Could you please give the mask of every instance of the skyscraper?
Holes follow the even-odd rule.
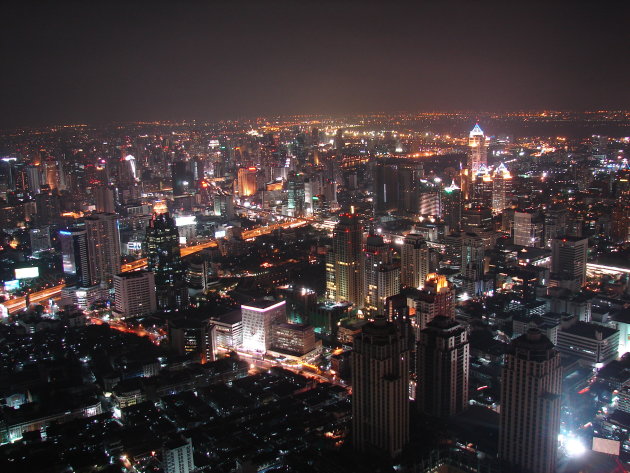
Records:
[[[467,168],[472,171],[472,176],[476,175],[480,167],[487,165],[487,155],[486,142],[484,134],[478,123],[476,124],[469,134],[468,147],[469,145],[468,164]]]
[[[400,331],[397,324],[389,322],[383,317],[378,317],[375,321],[365,325],[361,333],[354,337],[354,345],[351,357],[353,394],[352,401],[353,440],[355,450],[368,451],[375,449],[385,452],[392,457],[398,456],[409,439],[409,376],[410,350],[408,339]]]
[[[188,305],[188,292],[185,282],[185,270],[180,251],[179,242],[179,234],[174,219],[170,217],[165,207],[156,205],[154,215],[147,228],[145,241],[147,249],[148,265],[148,270],[155,274],[155,279],[158,308],[162,310],[176,310],[184,308]]]
[[[59,238],[61,246],[63,270],[64,274],[81,287],[91,287],[93,279],[91,273],[91,267],[89,261],[88,252],[87,233],[84,227],[71,227],[66,230],[59,231]]]
[[[380,314],[384,314],[386,299],[398,293],[400,289],[400,265],[393,263],[393,256],[391,248],[383,242],[383,238],[379,235],[370,234],[366,240],[365,250],[363,253],[363,276],[365,301],[364,306],[368,313],[372,315]]]
[[[119,227],[119,219],[118,215],[111,213],[94,213],[84,219],[87,234],[88,252],[92,285],[100,284],[112,287],[113,281],[113,277],[120,272],[121,262],[121,253]]]
[[[484,241],[482,237],[474,233],[466,233],[462,235],[462,256],[461,269],[464,289],[468,295],[473,296],[481,295],[484,291],[484,279],[485,269],[484,260],[485,256]]]
[[[429,249],[423,236],[419,234],[411,233],[404,238],[401,250],[401,284],[406,287],[420,288],[423,285],[427,274],[430,272],[429,255]]]
[[[398,181],[398,167],[395,163],[380,161],[376,163],[376,166],[374,179],[375,183],[375,210],[378,212],[384,212],[397,210],[399,206],[400,183]]]
[[[448,417],[458,413],[465,409],[468,403],[469,365],[469,345],[466,329],[452,318],[439,315],[428,323],[426,328],[420,332],[417,348],[417,398],[418,409],[430,415],[441,417]]]
[[[586,270],[588,246],[588,239],[576,237],[553,238],[552,243],[551,267],[550,278],[550,285],[564,287],[573,291],[579,291],[586,281]]]
[[[290,216],[301,217],[305,215],[306,208],[305,197],[305,184],[302,175],[292,172],[287,182],[287,195],[288,199],[287,206],[288,212]]]
[[[560,403],[562,380],[562,372],[559,353],[555,350],[553,345],[537,328],[530,328],[527,333],[517,338],[509,345],[502,376],[501,391],[501,407],[499,449],[499,457],[511,465],[514,471],[522,471],[526,473],[555,473],[555,469],[560,421]]]
[[[361,267],[362,255],[362,242],[363,238],[361,222],[357,214],[342,214],[333,232],[333,246],[331,255],[332,259],[327,269],[334,272],[334,277],[329,279],[335,282],[328,290],[330,298],[338,302],[347,301],[359,306],[363,305],[363,284]]]
[[[99,186],[95,188],[95,206],[96,212],[115,213],[114,198],[114,192],[112,188],[104,186]]]
[[[512,177],[506,166],[502,162],[494,171],[492,178],[492,209],[495,214],[500,213],[506,208],[508,207],[511,196],[512,186]]]
[[[459,230],[461,224],[462,202],[462,192],[460,188],[456,186],[453,181],[450,186],[444,187],[442,190],[442,211],[443,219],[448,226],[450,230],[455,231]]]

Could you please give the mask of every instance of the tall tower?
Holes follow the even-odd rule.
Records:
[[[427,324],[426,328],[420,332],[417,349],[417,378],[418,382],[417,395],[418,409],[433,416],[448,417],[463,411],[468,403],[469,365],[469,345],[466,329],[452,318],[439,315]]]
[[[477,123],[469,134],[468,147],[469,145],[468,164],[467,168],[471,171],[473,176],[475,176],[481,166],[487,166],[487,155],[486,142],[484,134],[478,123]]]
[[[516,211],[514,214],[514,244],[530,247],[544,247],[544,234],[543,230],[544,224],[544,216],[536,211]]]
[[[429,257],[429,249],[423,236],[419,234],[410,233],[404,238],[401,250],[401,284],[406,287],[420,288],[423,285],[427,274],[430,272]]]
[[[246,197],[255,195],[257,190],[257,181],[256,183],[257,169],[254,167],[250,167],[248,168],[239,168],[237,178],[238,176],[238,189],[239,197]]]
[[[88,252],[92,285],[102,284],[112,288],[114,275],[120,273],[121,263],[121,253],[118,215],[111,213],[95,213],[90,216],[85,218],[85,226],[87,234]]]
[[[372,315],[378,314],[383,315],[385,310],[385,303],[387,298],[399,293],[400,287],[400,265],[393,263],[393,255],[391,249],[384,242],[381,236],[371,234],[367,237],[365,250],[363,254],[363,273],[365,304],[365,309]]]
[[[553,344],[537,328],[530,328],[527,333],[517,338],[509,345],[502,376],[501,391],[502,390],[499,447],[499,457],[522,471],[529,473],[555,473],[555,469],[560,421],[560,405],[562,374],[559,354],[554,348]]]
[[[461,224],[462,206],[462,192],[460,188],[456,186],[453,181],[450,186],[444,187],[442,191],[442,208],[443,218],[446,224],[448,224],[450,230],[455,231],[459,230]]]
[[[375,449],[386,452],[392,457],[398,456],[409,439],[409,374],[410,350],[408,339],[400,331],[397,324],[389,322],[383,317],[378,317],[375,321],[365,325],[361,333],[355,337],[351,358],[353,395],[352,400],[353,440],[355,449],[359,451],[368,451]]]
[[[334,287],[330,295],[336,302],[347,301],[359,306],[363,305],[363,286],[361,266],[362,256],[362,227],[358,215],[354,214],[343,214],[335,228],[333,234],[332,264],[328,268],[334,272]]]
[[[148,263],[148,270],[155,274],[155,280],[158,308],[162,310],[178,310],[188,306],[188,291],[185,281],[185,270],[180,251],[179,242],[179,234],[174,219],[170,217],[164,206],[160,208],[156,205],[154,215],[147,228],[145,241],[147,249]]]

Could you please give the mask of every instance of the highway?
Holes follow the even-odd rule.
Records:
[[[247,240],[271,233],[276,230],[281,229],[297,228],[306,225],[310,221],[303,219],[295,219],[295,221],[279,223],[244,231],[242,233],[242,238]],[[61,291],[65,286],[65,284],[61,284],[56,286],[39,291],[30,294],[30,303],[37,303],[45,302],[50,299],[59,299]],[[12,314],[26,308],[26,302],[25,297],[18,297],[2,303],[8,314]],[[202,244],[181,248],[181,253],[182,257],[202,251],[204,249],[217,246],[217,241],[213,240]],[[121,266],[121,272],[126,272],[139,270],[147,267],[147,259],[143,258],[130,263],[126,263]]]

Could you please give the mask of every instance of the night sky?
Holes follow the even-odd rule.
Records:
[[[104,2],[96,8],[91,2],[15,2],[1,11],[0,127],[62,123],[101,123],[111,121],[199,119],[208,120],[294,113],[347,114],[378,111],[560,109],[630,108],[630,2],[486,2],[482,1],[410,3],[359,1],[297,1],[289,2]]]

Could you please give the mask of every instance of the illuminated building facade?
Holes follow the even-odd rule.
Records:
[[[254,167],[250,167],[248,168],[239,168],[237,177],[238,183],[238,192],[240,197],[247,197],[255,195],[257,190],[257,169]]]
[[[477,174],[480,168],[487,165],[487,155],[486,140],[484,134],[478,123],[476,124],[469,134],[468,146],[469,147],[467,168],[471,171],[473,176]]]
[[[384,242],[382,237],[377,235],[371,234],[366,238],[366,245],[363,255],[363,272],[364,292],[365,298],[364,307],[369,314],[374,315],[384,313],[386,299],[398,293],[400,289],[400,266],[394,263],[392,251]]]
[[[423,235],[411,233],[404,238],[401,250],[401,284],[406,287],[420,288],[423,285],[427,275],[430,271],[430,260],[429,249]]]
[[[530,247],[544,247],[544,216],[538,212],[526,211],[516,211],[514,214],[514,223],[513,227],[514,233],[514,244]]]
[[[512,188],[512,177],[506,166],[502,162],[494,171],[492,177],[492,209],[495,214],[501,213],[506,208],[509,206],[511,200]]]
[[[331,273],[327,281],[331,283],[327,288],[329,298],[337,302],[347,301],[352,303],[356,306],[361,306],[363,302],[362,253],[363,230],[358,214],[342,214],[333,232],[333,246],[327,268]]]
[[[123,318],[147,315],[155,312],[157,308],[155,285],[155,277],[152,272],[144,271],[121,273],[114,277],[114,311],[118,316]]]
[[[65,275],[82,287],[87,287],[92,286],[91,266],[89,262],[87,236],[87,232],[84,228],[78,227],[71,227],[66,230],[59,231],[59,238],[61,246],[63,270]]]
[[[415,309],[415,324],[416,334],[425,329],[430,321],[439,315],[454,319],[455,315],[455,287],[448,281],[445,276],[431,273],[427,275],[423,285],[423,289],[417,292],[408,304]]]
[[[551,272],[550,277],[550,286],[557,286],[566,288],[576,292],[586,283],[586,270],[588,247],[588,239],[576,237],[563,237],[552,240]]]
[[[554,348],[553,344],[536,328],[530,328],[526,334],[517,338],[509,345],[502,376],[501,389],[501,406],[499,448],[499,458],[511,465],[515,470],[531,473],[555,473],[560,425],[560,410],[562,383],[562,371],[559,354]]]
[[[114,275],[120,273],[121,257],[121,252],[118,215],[111,213],[95,213],[84,219],[88,246],[88,252],[92,285],[100,284],[112,287]]]
[[[273,325],[286,322],[286,301],[277,302],[263,299],[245,305],[241,305],[242,319],[243,343],[243,348],[247,351],[251,352],[264,353],[272,346],[273,340]]]

